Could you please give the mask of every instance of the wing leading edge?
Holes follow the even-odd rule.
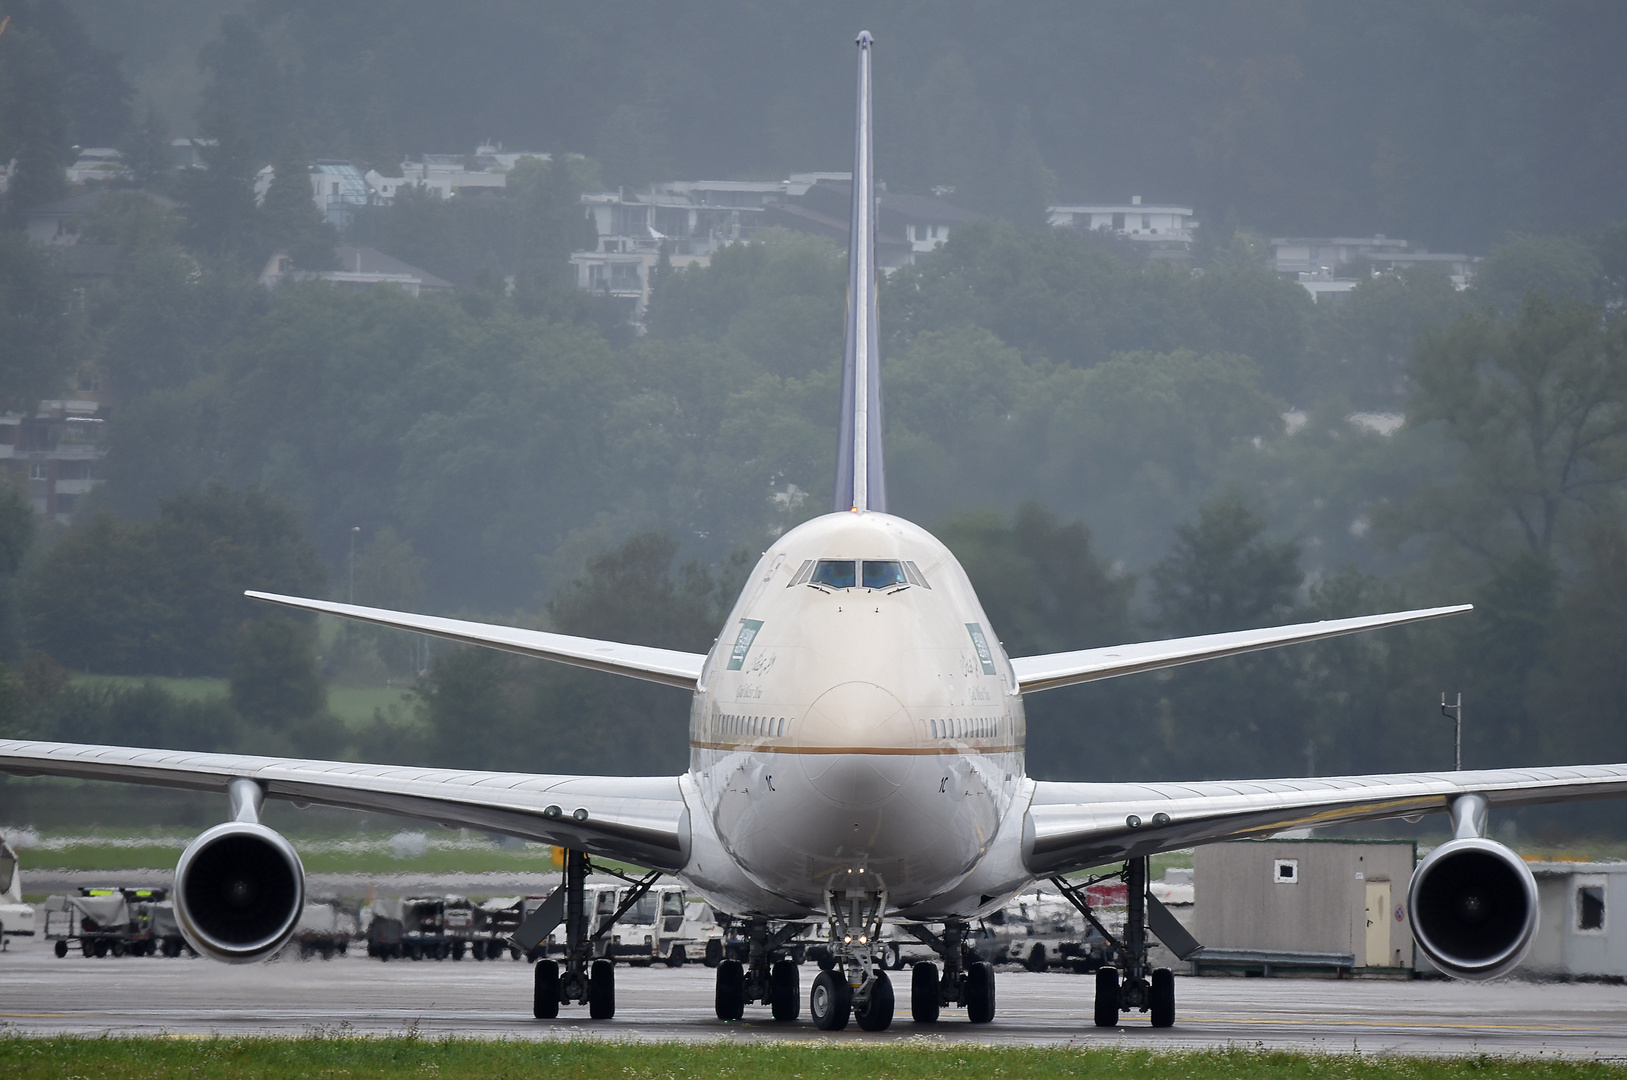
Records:
[[[473,644],[693,690],[697,684],[705,659],[704,655],[462,620],[423,615],[253,591],[247,591],[245,596],[286,606],[421,633],[467,644]]]
[[[1451,606],[1149,642],[1017,658],[1010,660],[1020,690],[1027,693],[1299,643],[1311,642],[1362,631],[1419,622],[1472,610],[1472,605]]]
[[[267,795],[301,804],[313,803],[393,814],[506,834],[660,869],[677,870],[688,862],[690,842],[689,816],[678,777],[614,777],[547,775],[420,768],[77,744],[0,740],[0,772],[23,776],[44,775],[129,782],[224,793],[232,779],[245,778],[260,784]]]
[[[1479,793],[1494,807],[1627,795],[1627,764],[1602,765],[1268,780],[1135,784],[1037,782],[1024,824],[1023,858],[1027,868],[1038,876],[1065,873],[1119,860],[1220,841],[1261,836],[1288,829],[1403,817],[1447,810],[1453,797]]]

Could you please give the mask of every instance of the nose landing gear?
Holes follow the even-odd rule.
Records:
[[[820,1030],[842,1030],[852,1018],[866,1031],[885,1031],[893,1020],[895,996],[890,979],[879,962],[884,948],[881,938],[887,891],[853,892],[831,889],[826,895],[829,936],[830,966],[816,977],[810,996],[810,1012]]]

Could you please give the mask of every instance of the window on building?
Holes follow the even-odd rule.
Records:
[[[1141,216],[1141,228],[1144,230],[1150,230],[1151,226],[1151,216],[1145,214]]]
[[[46,462],[31,462],[29,466],[29,479],[42,481],[47,479],[48,475],[48,467]]]
[[[1577,929],[1587,931],[1601,931],[1605,929],[1605,893],[1603,885],[1581,886],[1577,891]]]
[[[1126,227],[1126,216],[1122,213],[1114,213],[1112,216],[1112,230],[1123,232]]]
[[[1273,880],[1279,884],[1298,884],[1298,874],[1297,859],[1279,859],[1274,861]]]

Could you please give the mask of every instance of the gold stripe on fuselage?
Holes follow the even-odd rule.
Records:
[[[1022,752],[1023,748],[1016,745],[980,746],[878,747],[868,746],[796,746],[747,743],[697,742],[692,740],[690,749],[807,755],[876,755],[899,756],[986,755]]]

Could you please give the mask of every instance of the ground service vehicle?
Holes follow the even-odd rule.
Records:
[[[75,896],[51,896],[42,907],[45,940],[53,941],[55,953],[60,959],[76,945],[84,956],[147,956],[162,951],[165,956],[178,956],[180,936],[171,932],[176,927],[169,916],[168,889],[156,888],[81,887]]]
[[[36,918],[33,906],[23,902],[21,891],[21,876],[17,854],[7,843],[0,839],[0,949],[4,947],[14,937],[30,937],[34,935]]]

